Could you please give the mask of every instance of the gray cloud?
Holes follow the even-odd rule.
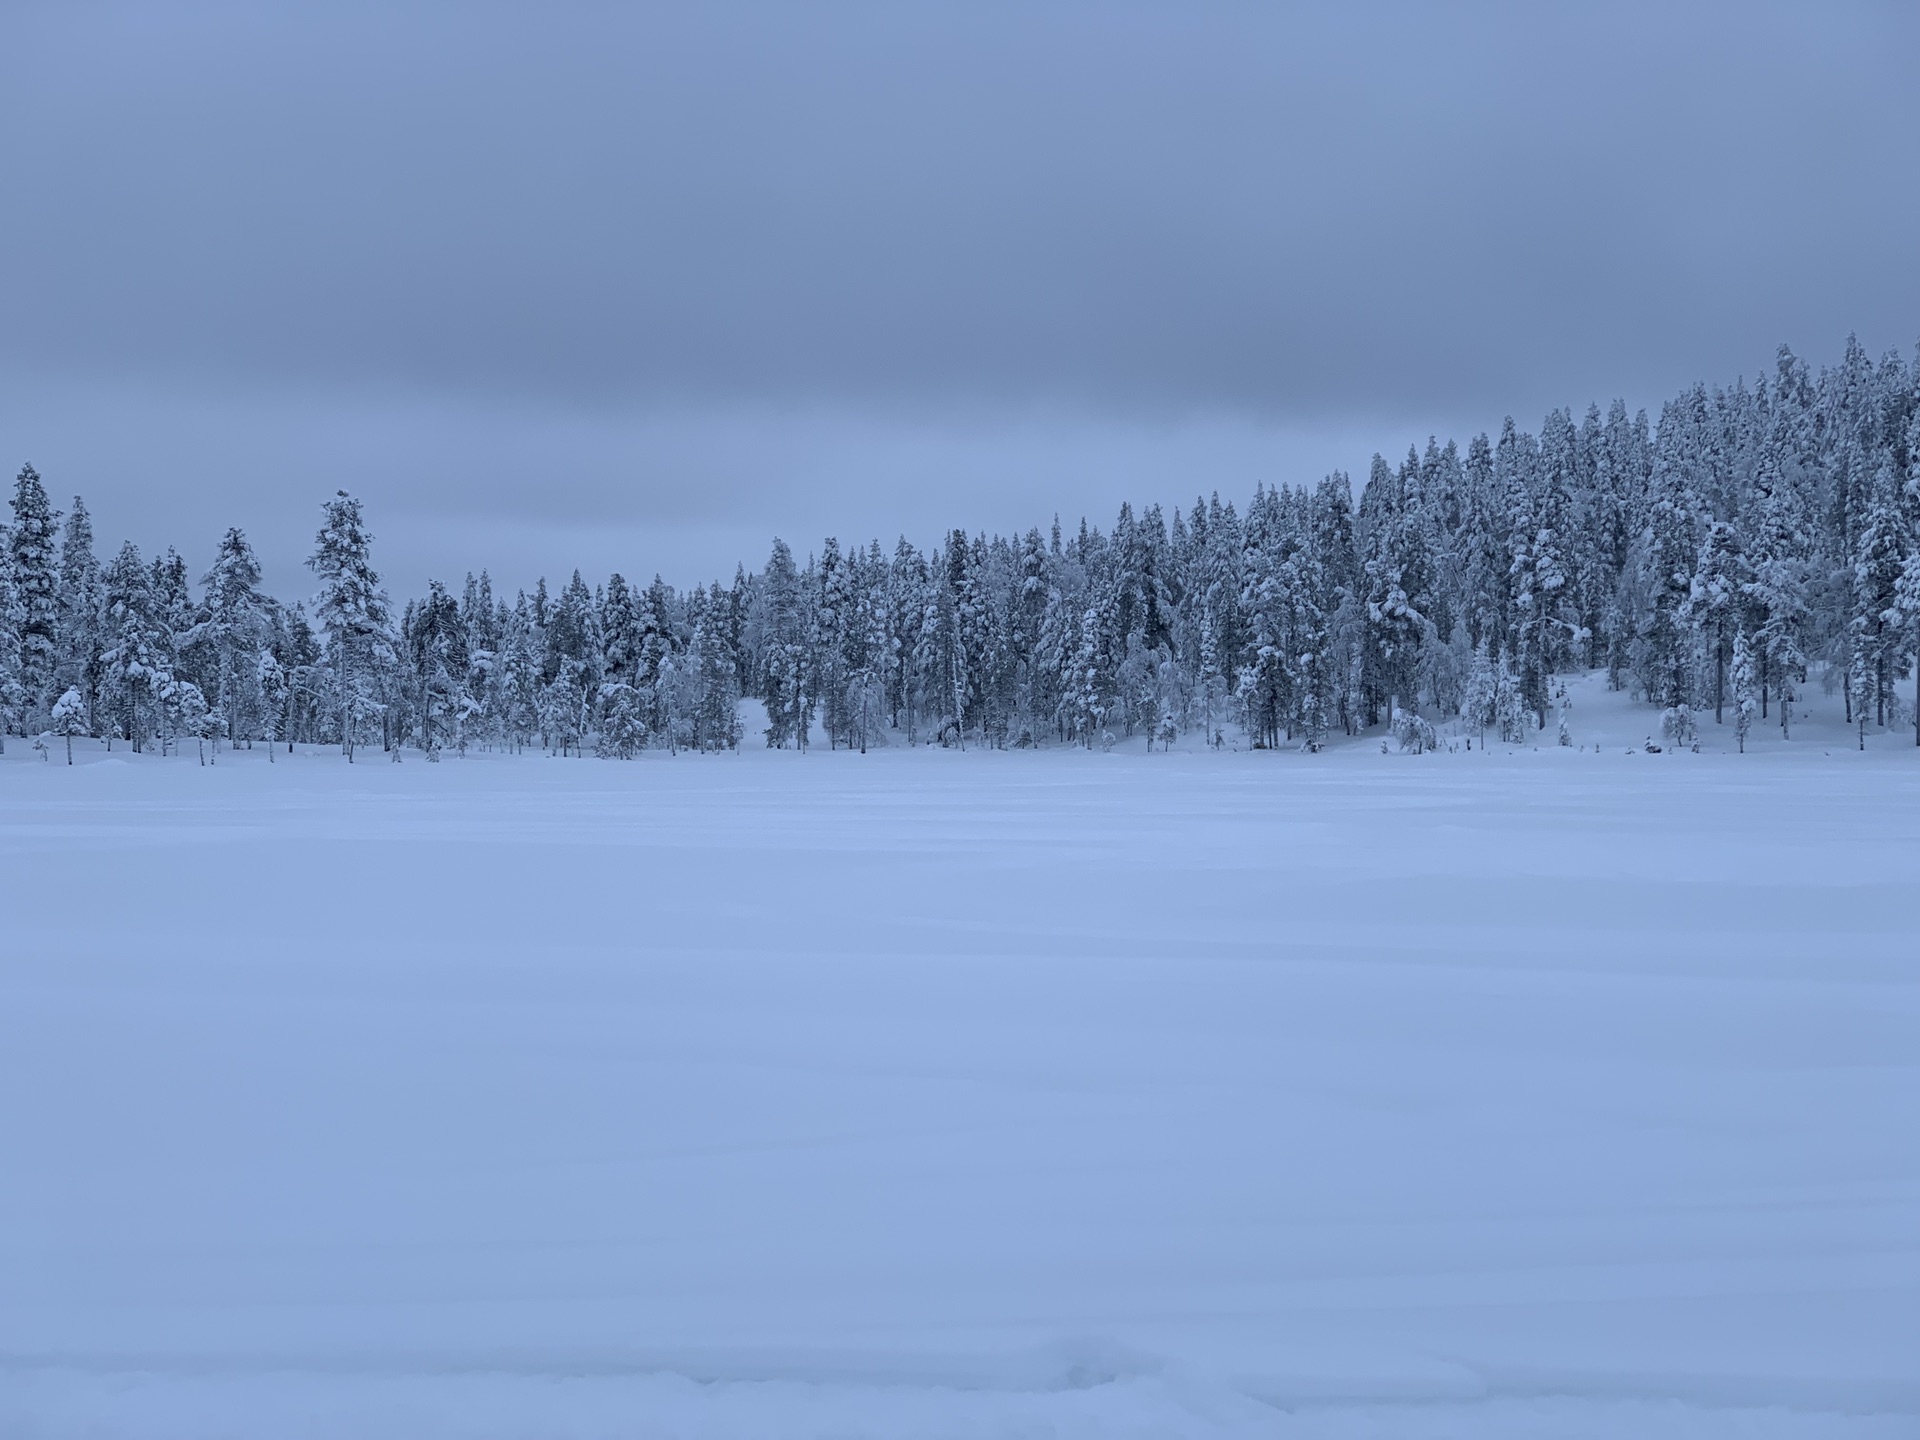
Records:
[[[1337,435],[1396,450],[1433,424],[1463,430],[1619,392],[1646,403],[1685,380],[1756,371],[1782,339],[1827,354],[1850,328],[1878,347],[1920,332],[1915,168],[1920,30],[1910,6],[1392,7],[1364,11],[1242,6],[437,7],[22,7],[1,20],[0,171],[9,219],[0,229],[0,441],[135,526],[164,494],[184,523],[211,528],[215,499],[273,494],[262,515],[313,504],[314,470],[340,468],[395,514],[457,513],[464,542],[525,546],[529,492],[541,523],[651,544],[703,532],[717,545],[774,528],[890,532],[932,519],[1009,524],[1147,491],[1175,500],[1195,488],[1182,471],[1286,479]],[[442,571],[491,556],[442,554],[424,537],[418,561]],[[667,554],[627,568],[679,568]]]

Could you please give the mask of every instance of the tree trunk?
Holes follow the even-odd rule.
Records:
[[[1716,655],[1715,711],[1716,725],[1723,724],[1723,715],[1726,663],[1724,628],[1716,640]]]

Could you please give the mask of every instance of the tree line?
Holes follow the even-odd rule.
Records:
[[[1360,492],[1338,471],[1310,487],[1260,486],[1242,511],[1216,494],[1180,509],[1122,507],[1112,527],[972,537],[958,528],[933,547],[823,544],[802,565],[779,539],[761,570],[685,591],[611,577],[496,597],[486,570],[394,607],[376,571],[361,503],[343,491],[326,503],[310,561],[317,593],[292,605],[266,594],[247,536],[230,528],[198,580],[174,549],[149,561],[130,543],[102,564],[81,499],[60,517],[31,465],[18,472],[0,556],[0,728],[11,734],[95,735],[132,747],[325,744],[439,755],[476,746],[629,757],[649,747],[718,752],[741,744],[740,697],[763,701],[768,746],[805,748],[817,724],[833,747],[917,742],[987,746],[1169,744],[1180,735],[1318,750],[1328,735],[1388,726],[1412,749],[1432,744],[1434,722],[1457,718],[1515,741],[1550,724],[1561,675],[1594,669],[1657,709],[1668,738],[1684,743],[1709,714],[1744,739],[1756,723],[1791,727],[1809,679],[1839,693],[1857,733],[1911,723],[1920,744],[1920,691],[1905,705],[1898,684],[1920,671],[1920,365],[1892,351],[1876,363],[1851,339],[1840,364],[1815,372],[1787,349],[1754,385],[1693,386],[1663,404],[1656,424],[1623,404],[1549,413],[1536,435],[1507,420],[1497,435],[1413,447],[1397,466],[1376,455]]]

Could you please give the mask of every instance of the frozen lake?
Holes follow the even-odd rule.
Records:
[[[39,762],[16,740],[0,764],[0,1150],[0,1434],[44,1437],[698,1435],[1913,1436],[1920,1414],[1920,763],[1896,735],[1861,756],[1815,732],[1788,752],[1651,756],[1592,750],[1381,756],[1373,743],[1325,754],[768,753],[612,762],[493,756],[395,766],[320,755]]]

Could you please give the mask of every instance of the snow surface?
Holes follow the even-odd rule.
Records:
[[[88,744],[72,769],[10,741],[0,772],[0,1434],[9,1437],[641,1437],[645,1436],[1910,1437],[1920,1433],[1920,758],[1907,735],[1876,736],[1862,756],[1831,716],[1753,754],[1661,754],[1626,753],[1651,718],[1588,682],[1576,691],[1577,748],[1382,756],[1375,738],[1317,755],[906,751],[590,760],[497,756],[347,766],[337,755],[136,758]]]

